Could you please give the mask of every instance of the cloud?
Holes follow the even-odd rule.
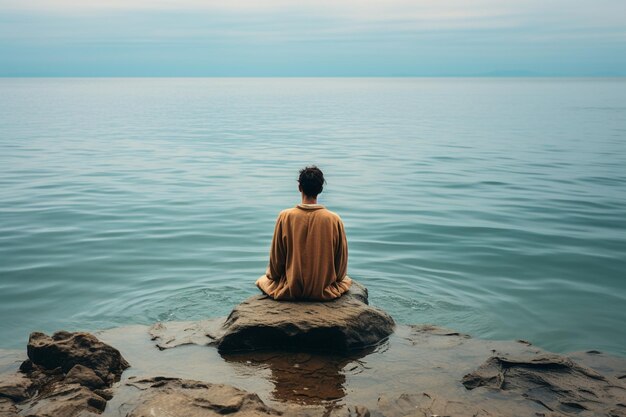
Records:
[[[536,68],[547,67],[540,60],[553,60],[555,67],[568,60],[567,71],[575,70],[571,62],[580,62],[581,69],[593,61],[597,67],[624,72],[626,50],[626,0],[598,0],[573,3],[569,0],[312,0],[81,0],[0,0],[0,47],[7,51],[0,61],[21,68],[20,60],[45,63],[43,59],[54,52],[76,62],[108,58],[112,62],[127,60],[131,49],[139,61],[143,53],[147,58],[162,55],[162,62],[176,60],[195,62],[205,53],[215,57],[214,65],[220,57],[252,67],[263,60],[262,53],[277,61],[298,56],[305,70],[307,62],[323,60],[330,71],[334,68],[391,67],[396,63],[399,73],[405,73],[405,67],[419,68],[427,64],[456,74],[460,68],[469,68],[473,71],[508,68],[505,58],[517,68]],[[156,59],[152,66],[160,65]]]
[[[626,29],[626,0],[601,0],[572,2],[568,0],[379,0],[237,0],[229,1],[215,0],[0,0],[0,12],[21,12],[57,16],[88,16],[167,12],[180,13],[214,13],[244,19],[251,16],[271,18],[275,15],[300,22],[310,19],[314,22],[334,21],[339,28],[350,27],[358,31],[364,28],[397,30],[397,24],[405,29],[435,31],[465,29],[517,28],[521,27],[551,29],[571,32],[587,29],[596,29],[600,32],[608,28]]]

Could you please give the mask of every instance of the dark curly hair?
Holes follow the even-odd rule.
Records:
[[[323,186],[326,182],[322,172],[317,166],[313,165],[314,166],[308,166],[299,171],[299,177],[298,181],[301,188],[302,192],[309,197],[315,197],[323,191]]]

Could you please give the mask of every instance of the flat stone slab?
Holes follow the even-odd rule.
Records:
[[[195,417],[203,417],[227,415],[242,416],[278,416],[280,413],[266,406],[256,394],[246,392],[225,384],[211,384],[206,382],[163,377],[155,377],[127,383],[143,391],[138,399],[135,407],[127,416],[132,417],[176,416]]]
[[[220,319],[213,319],[197,321],[169,322],[160,322],[156,323],[150,327],[149,332],[151,339],[161,351],[183,345],[209,345],[214,344],[220,333],[224,322],[224,318]]]
[[[301,417],[317,417],[323,415],[329,417],[367,417],[372,416],[367,408],[359,406],[349,407],[332,407],[328,409],[320,407],[309,407],[292,404],[284,405],[278,410],[268,406],[255,394],[224,384],[214,384],[201,381],[159,376],[135,380],[130,380],[124,385],[140,389],[140,394],[133,402],[134,408],[124,417],[217,417],[226,415],[237,417],[260,417],[264,416]]]
[[[338,299],[325,302],[313,301],[276,301],[265,295],[252,296],[234,308],[226,320],[215,342],[220,352],[252,351],[274,349],[345,352],[371,347],[386,339],[394,330],[395,324],[390,315],[383,311],[368,305],[368,297],[367,288],[354,281],[351,289]]]

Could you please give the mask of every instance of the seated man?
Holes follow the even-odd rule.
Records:
[[[331,300],[339,297],[350,288],[352,281],[347,275],[348,249],[343,223],[339,216],[317,203],[317,196],[323,189],[324,179],[322,171],[314,166],[301,169],[298,182],[303,202],[292,208],[284,210],[278,215],[270,251],[270,261],[266,273],[256,281],[256,285],[266,294],[277,300],[307,299],[312,300]]]

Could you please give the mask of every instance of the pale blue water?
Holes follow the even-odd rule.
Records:
[[[325,172],[329,183],[320,200],[345,220],[350,249],[349,274],[369,286],[372,303],[389,311],[401,323],[436,323],[484,338],[528,340],[556,352],[596,348],[626,356],[626,80],[522,79],[0,79],[0,348],[23,347],[31,330],[92,329],[162,320],[186,320],[227,315],[233,305],[257,291],[252,282],[264,271],[276,213],[298,202],[296,171],[306,164],[317,163]]]

